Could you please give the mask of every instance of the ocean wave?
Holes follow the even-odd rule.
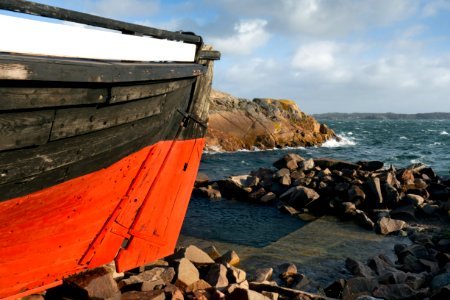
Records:
[[[321,147],[329,148],[342,147],[352,146],[356,145],[355,138],[346,136],[347,135],[342,134],[338,134],[339,140],[335,139],[331,139],[322,144]]]
[[[441,133],[440,131],[440,135],[448,135],[450,134],[446,131],[442,131]]]
[[[400,136],[400,138],[398,139],[403,140],[408,140],[408,138],[404,136]]]

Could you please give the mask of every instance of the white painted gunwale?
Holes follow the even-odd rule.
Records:
[[[22,54],[76,58],[107,60],[152,62],[193,62],[195,58],[196,45],[173,41],[163,40],[145,36],[141,37],[123,34],[118,32],[95,29],[71,25],[39,21],[4,15],[0,14],[0,52],[18,53]]]

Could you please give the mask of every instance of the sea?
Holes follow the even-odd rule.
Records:
[[[343,221],[331,216],[324,216],[312,222],[305,222],[297,218],[282,214],[275,207],[225,199],[210,200],[193,196],[190,202],[179,240],[179,246],[194,244],[200,247],[216,246],[221,252],[235,250],[241,258],[241,265],[252,272],[259,268],[275,267],[279,264],[287,262],[295,263],[300,273],[305,274],[311,281],[311,286],[320,290],[335,280],[349,276],[343,262],[348,257],[364,260],[381,253],[394,257],[393,248],[396,243],[408,243],[408,238],[396,236],[383,237],[360,228],[350,221]],[[327,157],[355,162],[365,160],[376,160],[384,162],[386,169],[392,165],[396,168],[406,167],[415,163],[423,163],[431,167],[441,177],[450,177],[450,120],[360,120],[317,120],[326,124],[336,132],[340,139],[328,141],[322,145],[314,147],[265,150],[254,149],[231,152],[204,152],[199,171],[207,174],[210,180],[218,180],[234,175],[243,175],[259,168],[271,168],[273,162],[290,152],[296,153],[305,158]]]

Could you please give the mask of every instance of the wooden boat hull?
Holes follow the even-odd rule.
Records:
[[[59,284],[63,278],[81,271],[114,261],[118,271],[128,270],[172,253],[181,228],[200,161],[208,117],[208,103],[213,71],[212,61],[221,55],[202,44],[201,37],[190,34],[163,31],[20,0],[3,0],[0,7],[4,9],[73,21],[115,30],[126,34],[145,35],[195,45],[195,57],[189,62],[116,61],[42,56],[0,52],[0,298],[19,298]]]
[[[0,264],[0,297],[11,295],[29,294],[60,283],[65,276],[104,264],[115,260],[119,271],[127,270],[165,256],[172,253],[176,243],[189,200],[205,140],[199,139],[176,141],[162,141],[142,149],[101,170],[88,174],[25,196],[2,202],[0,206],[0,248],[2,253]]]

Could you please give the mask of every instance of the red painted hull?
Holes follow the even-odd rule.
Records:
[[[165,256],[173,252],[184,218],[199,165],[204,142],[203,138],[175,141],[163,141],[144,148],[124,158],[108,167],[25,196],[0,203],[0,298],[9,297],[16,298],[44,290],[60,283],[65,276],[115,260],[118,271],[127,270]]]

